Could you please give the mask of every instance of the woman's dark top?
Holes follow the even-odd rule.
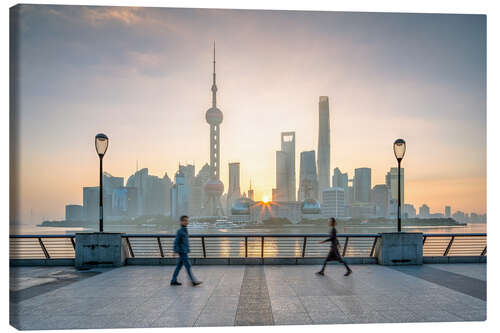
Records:
[[[335,260],[341,260],[341,257],[338,248],[339,243],[337,237],[337,232],[335,228],[336,227],[333,227],[330,232],[330,236],[329,237],[326,241],[330,241],[331,245],[329,253],[326,260],[328,261]]]
[[[337,249],[337,247],[339,243],[337,237],[337,232],[335,227],[331,228],[331,229],[329,237],[326,241],[330,241],[331,243],[331,248],[333,248]]]

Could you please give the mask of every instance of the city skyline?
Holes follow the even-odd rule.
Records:
[[[416,206],[426,203],[432,211],[443,211],[446,204],[458,210],[486,213],[485,117],[485,41],[481,40],[485,22],[484,17],[475,15],[423,15],[422,20],[407,14],[398,14],[308,13],[256,11],[228,11],[263,36],[258,24],[270,24],[272,15],[285,26],[294,26],[293,18],[302,18],[307,29],[296,36],[287,35],[281,48],[293,54],[292,42],[298,39],[314,50],[311,55],[296,55],[285,61],[283,50],[274,46],[276,32],[260,41],[254,36],[244,36],[246,26],[231,33],[223,29],[236,21],[218,10],[194,10],[193,15],[210,23],[211,29],[198,37],[193,34],[200,29],[197,24],[189,30],[190,9],[163,9],[109,8],[96,12],[95,7],[21,6],[23,15],[20,44],[20,63],[28,69],[20,74],[20,161],[21,222],[29,217],[32,210],[38,218],[56,219],[64,216],[64,204],[81,202],[81,186],[96,186],[98,161],[93,148],[93,137],[99,130],[110,136],[110,147],[104,160],[104,170],[116,176],[132,174],[137,160],[154,175],[162,176],[166,171],[172,180],[180,160],[194,163],[198,171],[209,159],[207,138],[209,131],[203,118],[209,98],[210,68],[209,54],[213,39],[217,40],[219,89],[218,102],[225,113],[221,136],[221,180],[228,188],[228,161],[240,162],[241,189],[248,189],[251,178],[256,200],[270,195],[275,185],[275,152],[280,149],[279,132],[296,132],[295,175],[299,174],[300,152],[316,150],[318,142],[317,105],[318,96],[329,96],[331,113],[331,174],[336,166],[352,178],[356,168],[368,167],[372,168],[372,185],[384,184],[386,171],[396,166],[391,143],[400,136],[408,141],[408,150],[403,163],[405,170],[405,201]],[[377,29],[387,29],[386,18],[395,26],[430,25],[425,34],[437,33],[454,52],[465,46],[459,39],[449,38],[437,22],[442,19],[459,30],[446,33],[458,35],[463,24],[472,29],[466,35],[468,43],[481,48],[461,55],[448,51],[433,36],[423,55],[431,56],[433,61],[414,59],[416,69],[403,71],[409,63],[391,64],[395,68],[378,82],[368,79],[377,75],[377,61],[384,65],[396,45],[388,39],[377,35]],[[60,37],[49,35],[50,30],[70,23],[77,23],[66,35],[83,28],[100,31],[108,35],[128,31],[137,44],[141,36],[148,36],[147,43],[128,48],[117,42],[104,46],[98,57],[89,59],[89,35],[72,42],[65,54],[58,44],[62,64],[51,63],[47,57],[54,52],[46,49]],[[315,28],[331,27],[327,19],[332,16],[357,37],[353,41],[343,40],[342,49],[321,48],[323,41],[336,42],[323,34],[314,39]],[[372,38],[383,40],[390,50],[384,51],[366,39],[369,26],[375,29]],[[40,60],[27,53],[42,46],[40,56],[52,71],[60,67],[64,75],[48,71]],[[181,43],[169,34],[180,28],[186,29],[188,43]],[[232,47],[235,38],[243,34],[245,42],[259,47]],[[128,55],[112,67],[110,61],[119,49]],[[33,72],[54,78],[43,88]],[[171,42],[181,49],[159,48],[158,40]],[[175,21],[164,36],[154,28]],[[348,22],[349,16],[359,23],[369,18],[362,30]],[[29,17],[33,10],[43,18],[53,18],[50,22]],[[77,68],[78,61],[90,61],[82,66],[92,74],[84,73]],[[370,50],[375,57],[365,57],[355,50]],[[34,38],[39,33],[46,44],[40,46]],[[448,58],[432,52],[432,47],[447,53]],[[72,89],[72,85],[81,81],[86,89]],[[324,71],[338,73],[324,81]],[[306,71],[298,71],[304,61],[310,68]],[[87,58],[74,54],[81,47]],[[461,81],[464,76],[473,76],[468,84]],[[65,135],[68,140],[57,141],[56,135]],[[181,51],[190,51],[185,59],[180,58]],[[355,52],[359,57],[350,61],[350,52]],[[71,125],[77,124],[81,130],[75,132]],[[104,75],[110,72],[115,76],[110,79]],[[29,34],[41,26],[46,28]],[[402,39],[408,29],[398,35]]]

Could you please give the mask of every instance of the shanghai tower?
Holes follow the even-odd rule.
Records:
[[[207,198],[206,207],[210,216],[220,216],[224,215],[220,200],[220,198],[224,190],[224,186],[220,179],[220,125],[223,120],[223,113],[216,105],[216,94],[217,92],[215,66],[215,44],[214,42],[213,59],[213,81],[211,89],[212,93],[212,107],[206,111],[206,120],[210,127],[210,179],[206,184],[204,188]]]
[[[325,189],[330,187],[330,128],[329,105],[329,101],[328,96],[319,96],[319,123],[318,146],[318,158],[317,162],[318,168],[318,183],[320,199],[322,203],[322,191]]]

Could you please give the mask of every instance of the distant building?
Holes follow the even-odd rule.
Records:
[[[319,96],[319,117],[318,122],[319,126],[318,141],[318,176],[319,192],[321,196],[323,190],[330,187],[330,162],[331,158],[330,141],[330,128],[329,105],[329,100],[328,96]],[[319,201],[323,202],[321,197]]]
[[[81,205],[66,205],[65,210],[65,220],[68,221],[83,221],[84,219],[84,207]]]
[[[229,185],[227,195],[227,207],[226,211],[231,211],[233,204],[241,197],[240,184],[240,163],[236,162],[232,162],[234,163],[229,163]]]
[[[397,204],[398,196],[398,168],[390,168],[390,170],[386,175],[386,185],[388,185],[390,190],[391,195],[391,199],[395,200]],[[404,168],[400,168],[401,180],[401,207],[404,207],[404,202],[405,204],[404,197],[405,199],[404,192]],[[402,211],[402,217],[403,215],[403,209]]]
[[[387,217],[389,214],[390,192],[388,187],[384,184],[380,184],[374,186],[372,190],[372,201],[375,206],[375,217]]]
[[[346,204],[348,203],[348,190],[349,184],[348,174],[346,173],[342,173],[340,169],[335,167],[334,172],[332,178],[332,187],[339,187],[344,189]]]
[[[452,215],[453,219],[454,219],[459,222],[467,222],[467,218],[465,213],[461,211],[457,211]]]
[[[316,169],[315,151],[305,151],[300,153],[300,171],[299,184],[298,197],[299,201],[303,201],[307,199],[313,199],[318,200],[318,179]]]
[[[276,152],[276,199],[279,201],[295,201],[296,196],[295,159],[295,132],[281,132],[281,150]]]
[[[122,177],[115,177],[110,174],[104,171],[103,176],[103,190],[104,196],[109,195],[110,197],[113,193],[114,189],[118,188],[123,187],[124,183],[124,178]]]
[[[172,188],[171,198],[172,200],[171,206],[172,208],[172,217],[177,220],[183,215],[188,215],[189,197],[189,188],[190,187],[186,186],[185,177],[182,171],[179,169],[175,175],[175,183]]]
[[[402,215],[406,218],[415,218],[417,217],[417,213],[415,207],[411,204],[404,204],[404,215]]]
[[[301,209],[302,217],[301,215],[301,220],[314,220],[321,219],[322,217],[321,212],[321,208],[318,201],[315,199],[307,199],[302,202]]]
[[[250,207],[254,205],[255,204],[252,199],[246,198],[240,198],[235,200],[235,202],[231,208],[230,213],[231,211],[231,221],[234,223],[246,223],[250,222]]]
[[[166,192],[170,186],[167,186],[166,181],[170,181],[170,179],[165,177],[161,178],[148,174],[148,168],[143,168],[128,178],[126,185],[127,188],[137,188],[137,204],[138,216],[159,215],[165,215],[167,212],[166,201],[168,197]]]
[[[83,187],[83,213],[85,220],[90,221],[98,221],[99,217],[99,187]]]
[[[195,178],[193,185],[189,192],[190,197],[189,212],[189,216],[206,216],[210,215],[209,207],[205,207],[205,203],[209,202],[207,194],[204,189],[205,185],[209,182],[211,176],[210,167],[207,162],[199,171]]]
[[[353,202],[351,206],[351,214],[352,218],[357,219],[367,219],[375,217],[375,204],[371,202]]]
[[[424,204],[420,207],[419,208],[419,213],[418,217],[421,218],[429,218],[430,216],[430,211],[429,207],[425,204]]]
[[[323,198],[323,202],[321,206],[322,216],[327,218],[331,217],[340,218],[347,216],[346,212],[345,199],[345,190],[340,187],[334,187],[323,190],[322,196]]]
[[[130,217],[132,218],[137,217],[138,211],[137,189],[133,187],[122,187],[114,190],[112,197],[112,212],[113,216],[117,216]]]
[[[250,208],[250,221],[254,222],[261,223],[265,220],[272,218],[284,218],[288,219],[292,223],[298,223],[302,218],[302,203],[297,201],[289,202],[275,202],[274,201],[267,203],[257,202],[252,206]]]
[[[169,177],[166,172],[165,173],[162,180],[163,180],[165,197],[164,208],[164,215],[169,216],[171,213],[171,189],[173,185],[172,181]]]
[[[451,216],[451,207],[449,206],[445,206],[445,216],[446,218],[450,218]]]
[[[353,187],[354,185],[354,202],[363,202],[367,203],[371,201],[371,168],[355,168],[354,182]]]
[[[252,185],[250,180],[250,184],[247,197],[252,201],[254,201],[254,190],[252,189]]]

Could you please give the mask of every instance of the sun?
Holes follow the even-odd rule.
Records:
[[[264,202],[262,203],[268,203],[269,202],[269,198],[266,196],[264,196],[262,201]]]

